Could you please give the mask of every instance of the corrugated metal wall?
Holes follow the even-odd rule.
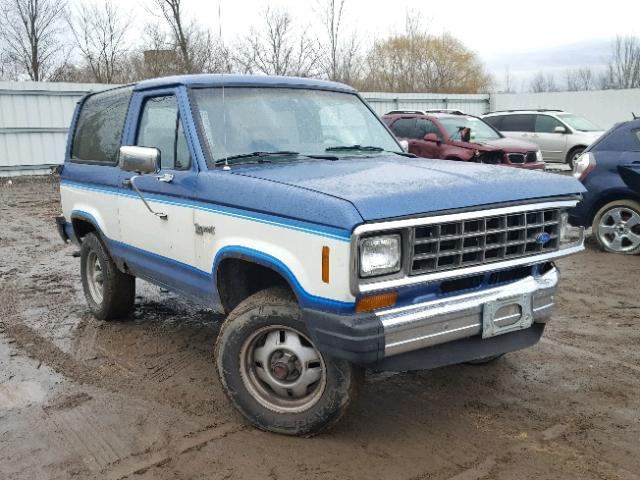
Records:
[[[411,110],[444,109],[458,109],[474,115],[480,115],[489,111],[490,99],[489,94],[442,94],[420,93],[392,93],[367,92],[361,93],[377,113],[381,115],[390,111],[402,109]]]
[[[0,176],[47,173],[51,171],[51,167],[63,162],[68,127],[71,121],[76,102],[87,92],[101,90],[109,87],[100,84],[47,83],[42,82],[0,82]]]
[[[640,89],[586,91],[576,92],[559,92],[516,94],[495,94],[491,96],[491,110],[528,109],[548,108],[553,109],[561,109],[585,117],[606,130],[616,123],[632,119],[632,111],[640,116]]]

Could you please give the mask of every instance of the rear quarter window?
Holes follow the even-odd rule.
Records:
[[[502,117],[498,116],[493,116],[491,117],[487,117],[483,118],[483,120],[498,130],[501,130],[502,121]]]
[[[116,165],[126,116],[133,89],[133,87],[128,87],[95,94],[88,97],[82,104],[72,142],[71,157],[71,162],[110,165]]]
[[[535,116],[530,114],[517,114],[515,115],[507,115],[503,116],[500,130],[503,131],[534,132]]]

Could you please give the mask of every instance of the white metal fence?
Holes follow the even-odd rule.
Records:
[[[87,92],[103,90],[112,86],[99,84],[50,83],[43,82],[0,82],[0,176],[48,173],[52,167],[63,162],[67,132],[76,102]],[[586,117],[606,129],[617,122],[630,119],[632,110],[640,115],[640,89],[628,90],[584,92],[566,92],[535,94],[479,94],[475,95],[418,93],[408,94],[380,93],[371,92],[362,94],[378,114],[399,109],[459,109],[471,114],[480,115],[490,110],[503,110],[521,108],[560,108]]]

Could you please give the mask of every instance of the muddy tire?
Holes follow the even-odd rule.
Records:
[[[597,243],[599,248],[607,252],[622,254],[632,255],[640,253],[640,203],[632,200],[617,200],[604,205],[595,215],[592,225],[593,236]]]
[[[133,309],[135,298],[135,277],[119,271],[102,242],[95,233],[89,233],[83,238],[80,255],[81,261],[81,275],[83,288],[86,300],[93,315],[100,320],[111,320],[125,317]]]
[[[363,370],[347,361],[330,357],[319,352],[311,340],[294,297],[289,290],[282,288],[269,288],[252,295],[239,304],[229,315],[222,326],[216,344],[214,356],[219,377],[226,394],[237,409],[257,428],[286,435],[311,436],[317,434],[334,424],[344,415],[363,378]]]
[[[494,362],[500,358],[504,356],[504,354],[497,354],[499,355],[495,355],[483,358],[473,360],[466,362],[467,364],[472,365],[486,365]]]

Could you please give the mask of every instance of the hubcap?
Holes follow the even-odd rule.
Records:
[[[310,408],[320,399],[326,385],[326,371],[323,358],[307,337],[293,328],[282,326],[269,326],[258,330],[245,341],[241,350],[241,374],[244,385],[254,398],[265,407],[279,413],[287,412],[292,413],[304,411]]]
[[[104,278],[101,264],[96,253],[94,252],[90,252],[87,257],[86,278],[90,294],[95,303],[101,304],[103,299],[104,282]]]
[[[612,250],[618,252],[625,252],[634,250],[640,246],[640,213],[632,209],[625,207],[616,207],[607,211],[600,220],[598,227],[599,237],[602,243]]]

